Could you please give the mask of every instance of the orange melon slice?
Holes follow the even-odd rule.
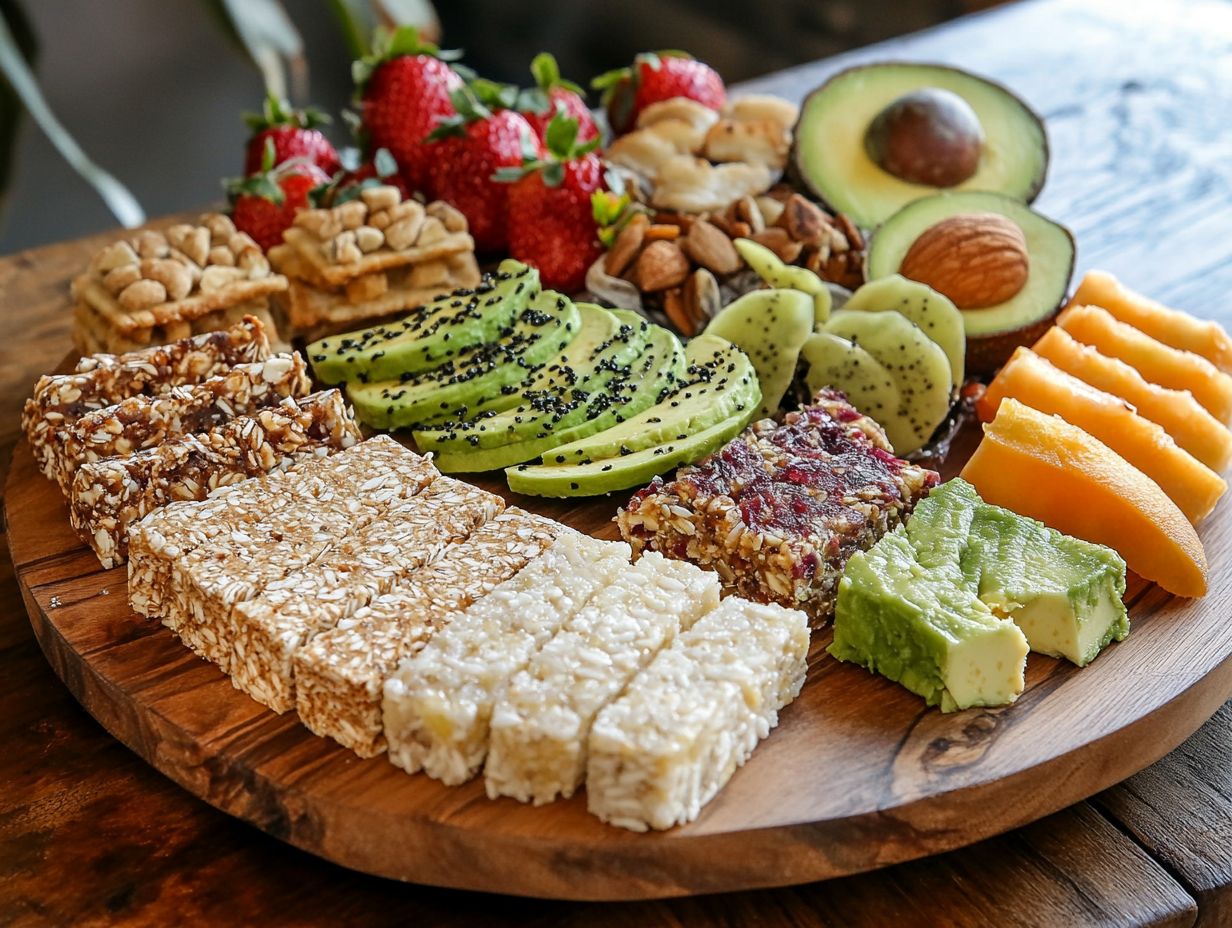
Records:
[[[1100,390],[1060,370],[1027,348],[1020,347],[993,380],[978,404],[979,416],[986,421],[993,419],[1003,399],[1010,397],[1042,413],[1059,416],[1101,441],[1156,483],[1181,510],[1190,521],[1195,523],[1209,514],[1228,487],[1222,478],[1178,446],[1162,427],[1137,414],[1133,407],[1123,399]]]
[[[1232,377],[1222,372],[1209,361],[1198,355],[1170,347],[1133,327],[1117,320],[1108,312],[1097,307],[1076,305],[1063,310],[1056,321],[1078,340],[1094,347],[1102,353],[1121,359],[1138,370],[1146,380],[1171,389],[1189,390],[1199,402],[1221,422],[1226,423],[1232,418]]]
[[[1207,566],[1204,549],[1192,525],[1159,486],[1098,440],[1076,426],[1007,398],[1001,403],[996,417],[984,426],[985,436],[960,475],[971,483],[985,501],[1037,519],[1065,533],[1113,548],[1121,554],[1130,569],[1175,595],[1194,597],[1205,595],[1207,588]]]
[[[1093,305],[1103,308],[1119,320],[1172,347],[1197,354],[1212,362],[1222,371],[1232,373],[1232,339],[1224,328],[1214,321],[1200,319],[1188,313],[1170,308],[1124,286],[1111,274],[1101,271],[1091,271],[1086,274],[1069,305]]]
[[[1140,415],[1162,426],[1180,446],[1212,470],[1221,473],[1232,463],[1232,433],[1186,391],[1173,390],[1147,382],[1134,368],[1122,361],[1102,354],[1095,349],[1076,340],[1063,329],[1053,326],[1036,342],[1031,350],[1060,369],[1103,391],[1118,396],[1132,404]]]

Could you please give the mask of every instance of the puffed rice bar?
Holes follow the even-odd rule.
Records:
[[[181,385],[154,396],[140,395],[85,414],[62,430],[53,448],[57,481],[66,494],[71,490],[74,474],[81,465],[112,457],[126,456],[190,434],[201,433],[243,415],[251,415],[259,409],[277,404],[289,397],[302,398],[311,392],[311,382],[302,356],[297,353],[272,356],[264,361],[238,365],[198,384]]]
[[[382,728],[381,707],[383,684],[402,659],[416,653],[453,614],[471,604],[523,567],[550,545],[561,526],[547,519],[514,509],[494,518],[464,540],[447,547],[438,559],[419,571],[408,585],[387,593],[325,633],[320,634],[294,655],[297,709],[304,724],[318,734],[330,737],[364,757],[378,755],[386,746]],[[492,513],[491,502],[476,498],[469,506],[480,506]]]
[[[587,736],[595,716],[680,630],[689,628],[697,618],[719,604],[719,577],[686,562],[668,560],[656,553],[648,553],[599,593],[552,638],[512,680],[492,714],[489,752],[484,772],[488,797],[508,796],[538,805],[572,795],[585,776]]]
[[[619,572],[628,567],[631,552],[627,544],[602,541],[565,529],[552,547],[511,578],[448,622],[417,655],[404,660],[384,686],[383,721],[391,762],[412,774],[421,769],[450,786],[459,784],[477,774],[487,753],[490,716],[509,679],[599,590],[611,583]]]
[[[74,478],[69,499],[70,522],[82,540],[94,550],[104,568],[115,567],[126,560],[128,528],[155,509],[174,501],[199,500],[218,488],[270,472],[324,452],[344,449],[361,440],[359,429],[337,390],[296,401],[289,399],[280,404],[234,420],[200,435],[189,435],[130,456],[106,459],[81,466]]]
[[[115,404],[133,396],[157,394],[178,385],[199,383],[240,364],[265,360],[270,354],[270,343],[262,322],[252,317],[245,317],[244,321],[225,330],[206,333],[166,345],[120,355],[102,354],[85,357],[79,361],[73,374],[42,376],[23,409],[22,424],[41,472],[51,479],[55,478],[53,450],[57,432],[87,412]]]
[[[586,780],[589,811],[608,823],[633,830],[664,829],[693,820],[778,723],[778,711],[797,696],[804,682],[809,641],[808,617],[801,611],[729,597],[658,654],[618,698],[601,710],[590,732]]]

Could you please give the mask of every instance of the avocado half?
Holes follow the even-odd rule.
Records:
[[[954,215],[985,212],[1006,217],[1018,226],[1026,241],[1029,268],[1026,282],[1014,296],[993,306],[961,310],[966,337],[968,371],[977,375],[994,372],[1021,345],[1032,343],[1046,330],[1065,301],[1075,264],[1075,245],[1071,231],[1015,199],[999,194],[970,191],[938,194],[911,202],[883,223],[873,235],[868,248],[866,271],[869,281],[897,273],[909,249],[926,230]]]
[[[943,189],[993,191],[1030,203],[1043,185],[1049,160],[1048,144],[1043,122],[1024,102],[1005,87],[965,71],[942,65],[906,63],[881,63],[853,67],[835,75],[805,98],[794,134],[792,165],[798,180],[834,211],[845,213],[860,227],[870,230],[910,202]],[[866,152],[865,137],[870,125],[886,107],[908,94],[925,89],[947,90],[962,97],[974,110],[984,135],[977,170],[955,187],[942,188],[906,182],[881,168]]]

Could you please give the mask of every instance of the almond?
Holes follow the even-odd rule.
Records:
[[[694,323],[687,308],[682,288],[677,287],[664,291],[663,298],[664,312],[674,327],[684,336],[691,337],[696,331]]]
[[[642,247],[646,229],[651,224],[645,213],[638,213],[629,219],[617,236],[605,260],[604,270],[610,276],[620,276],[630,265]]]
[[[696,331],[701,329],[710,319],[717,315],[722,306],[721,292],[715,276],[709,271],[700,267],[688,278],[683,291],[685,306]]]
[[[730,238],[711,223],[703,220],[697,220],[681,242],[682,249],[695,263],[719,276],[727,276],[738,271],[743,263]]]
[[[690,270],[690,263],[682,251],[676,244],[666,241],[656,241],[650,243],[640,254],[634,266],[633,277],[639,289],[645,292],[655,292],[679,286],[685,281]]]
[[[747,236],[773,251],[781,260],[788,261],[786,255],[791,251],[793,245],[801,245],[797,242],[793,242],[786,229],[779,226],[774,226],[765,229],[761,232]],[[799,249],[793,254],[796,258],[799,254]]]
[[[903,259],[899,271],[904,276],[925,284],[947,296],[961,309],[975,309],[1000,304],[1020,292],[1028,279],[1029,257],[1024,234],[1015,222],[1003,216],[987,212],[957,214],[926,229],[914,242]]]
[[[785,229],[793,240],[812,244],[818,242],[830,225],[829,218],[820,208],[799,194],[793,194],[783,205],[783,210],[774,224]]]

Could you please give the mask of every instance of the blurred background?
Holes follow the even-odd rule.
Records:
[[[129,187],[149,217],[221,201],[220,179],[239,173],[246,133],[240,113],[261,108],[262,76],[222,22],[222,3],[197,0],[0,0],[0,10],[11,25],[24,18],[35,41],[34,72],[50,107],[91,158]],[[440,0],[434,5],[445,47],[466,49],[466,63],[489,78],[526,84],[530,59],[541,49],[555,53],[565,76],[585,85],[596,74],[628,64],[638,50],[684,48],[717,68],[728,84],[925,27],[992,4],[986,0],[762,0],[756,4],[714,0]],[[0,204],[0,254],[109,228],[117,222],[90,186],[78,177],[29,118],[17,119],[8,187]],[[347,142],[347,128],[338,115],[351,102],[350,53],[334,9],[345,4],[323,0],[283,0],[283,6],[301,35],[309,73],[307,100],[335,116],[329,132],[338,145]]]

